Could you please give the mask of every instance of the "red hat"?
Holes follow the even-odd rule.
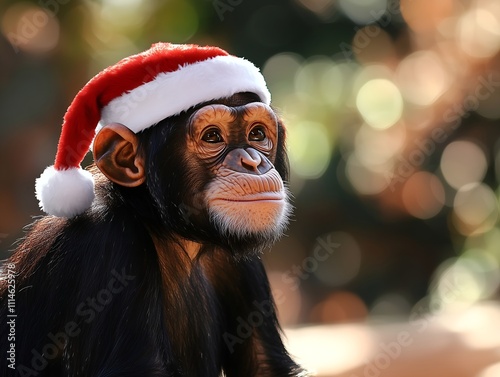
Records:
[[[239,92],[252,92],[258,95],[263,103],[270,104],[270,94],[260,70],[247,60],[230,55],[225,51],[216,47],[203,47],[195,45],[179,45],[167,43],[156,43],[148,50],[126,58],[99,73],[86,84],[76,96],[65,114],[54,165],[47,168],[36,181],[36,195],[42,210],[51,215],[70,218],[82,213],[90,207],[94,198],[94,183],[91,173],[80,168],[80,164],[87,153],[98,130],[109,123],[122,123],[136,133],[156,124],[165,118],[179,114],[200,103],[230,96]]]

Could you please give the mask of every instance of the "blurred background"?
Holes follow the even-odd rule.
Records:
[[[273,104],[283,116],[287,129],[295,214],[287,236],[264,257],[292,352],[310,369],[324,376],[444,376],[500,377],[500,310],[497,305],[500,281],[500,232],[499,209],[500,188],[500,2],[496,0],[134,0],[52,0],[22,1],[2,0],[0,10],[0,259],[8,257],[24,226],[40,213],[34,194],[34,180],[54,158],[63,115],[75,94],[97,72],[122,58],[148,48],[153,42],[215,44],[260,66],[273,96]]]

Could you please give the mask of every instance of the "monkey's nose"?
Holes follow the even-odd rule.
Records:
[[[242,153],[241,160],[242,165],[245,167],[249,168],[249,170],[255,170],[261,164],[262,160],[259,154],[256,150],[249,148],[243,151],[247,153]]]
[[[263,155],[256,150],[252,148],[242,149],[244,148],[237,148],[228,153],[225,159],[224,164],[229,168],[238,172],[252,174],[263,174],[269,171],[273,166],[269,160]]]

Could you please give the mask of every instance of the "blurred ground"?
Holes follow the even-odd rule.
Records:
[[[489,303],[476,306],[463,310],[425,317],[417,320],[387,324],[356,324],[312,326],[286,330],[289,350],[303,366],[320,377],[498,377],[500,373],[500,340],[496,335],[500,329],[500,307],[496,304]]]

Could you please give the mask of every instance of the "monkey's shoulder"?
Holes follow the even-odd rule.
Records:
[[[69,220],[51,216],[45,216],[38,219],[28,227],[28,231],[26,235],[21,241],[8,261],[18,267],[17,278],[19,285],[28,284],[33,280],[38,280],[43,275],[44,285],[49,290],[52,281],[58,281],[60,286],[67,285],[71,282],[79,282],[83,284],[82,280],[92,278],[97,281],[102,276],[109,276],[113,271],[117,271],[123,268],[134,269],[142,269],[147,260],[155,257],[154,246],[146,230],[136,222],[128,220],[114,221],[113,217],[103,217],[98,221],[88,219],[93,214],[85,214]],[[63,276],[65,281],[60,284]]]

